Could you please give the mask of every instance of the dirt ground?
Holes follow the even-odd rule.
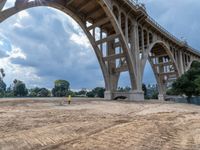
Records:
[[[106,101],[100,100],[95,100],[79,99],[73,100],[72,105],[59,106],[59,102],[61,99],[6,99],[0,99],[0,150],[27,150],[31,149],[40,150],[50,150],[54,149],[59,150],[122,150],[174,150],[178,149],[183,150],[200,150],[200,107],[195,105],[179,104],[153,101],[141,102]]]

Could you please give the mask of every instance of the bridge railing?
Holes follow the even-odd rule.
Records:
[[[165,34],[176,41],[178,43],[183,46],[185,46],[193,51],[199,55],[200,55],[200,51],[197,50],[187,44],[186,42],[179,39],[168,31],[158,23],[151,17],[147,14],[148,20],[148,21],[154,25],[154,26],[158,28]],[[146,10],[145,6],[143,4],[139,4],[136,0],[128,0],[129,2],[137,8],[141,8],[145,10]]]

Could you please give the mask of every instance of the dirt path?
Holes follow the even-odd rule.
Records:
[[[11,150],[15,149],[24,150],[32,149],[41,150],[61,149],[90,150],[102,150],[106,149],[113,150],[130,150],[173,150],[177,149],[184,150],[200,150],[200,107],[198,106],[182,104],[150,102],[137,102],[133,103],[123,102],[115,102],[80,100],[74,100],[72,105],[68,106],[59,106],[59,100],[33,100],[29,99],[27,100],[2,100],[0,103],[0,150]]]

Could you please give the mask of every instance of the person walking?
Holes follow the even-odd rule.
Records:
[[[68,103],[70,106],[71,102],[71,95],[69,95],[68,98]]]

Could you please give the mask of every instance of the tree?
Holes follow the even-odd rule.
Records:
[[[124,87],[118,87],[117,91],[122,92],[128,92],[132,89],[128,86]]]
[[[52,93],[54,97],[62,97],[67,96],[68,90],[69,92],[70,83],[68,81],[62,80],[57,80],[53,83],[55,84],[53,90],[52,88]]]
[[[90,92],[87,92],[86,96],[89,97],[95,97],[95,93],[92,91],[88,91]]]
[[[0,80],[0,97],[4,97],[5,95],[6,89],[6,85],[3,80]]]
[[[97,87],[92,90],[88,92],[87,92],[86,96],[89,97],[97,97],[104,98],[104,96],[105,88],[101,87]]]
[[[36,87],[37,88],[31,89],[29,91],[29,96],[32,97],[47,97],[51,96],[51,93],[48,89],[44,88],[40,88]]]
[[[198,96],[200,93],[198,86],[200,75],[200,62],[194,61],[192,64],[190,69],[184,74],[175,81],[172,85],[172,92],[176,93],[180,95],[186,95],[188,103],[192,102],[191,101],[191,97],[194,96]]]
[[[81,90],[76,93],[78,97],[79,96],[85,96],[87,94],[87,90],[85,89],[83,89]]]
[[[143,89],[145,99],[148,99],[147,94],[147,88],[145,84],[142,84],[142,91]]]
[[[195,84],[197,87],[198,93],[200,93],[200,74],[196,80],[195,79]]]
[[[74,92],[70,90],[68,91],[66,96],[72,95],[71,96],[71,97],[75,97],[76,96],[75,92]]]
[[[5,95],[6,89],[6,85],[3,80],[3,79],[5,76],[4,70],[1,68],[0,71],[0,97],[4,97]]]
[[[51,95],[49,90],[45,88],[41,88],[37,95],[37,97],[49,97]]]
[[[0,77],[2,80],[5,76],[4,68],[3,70],[1,67],[0,71],[1,75],[0,73],[1,76]]]
[[[93,91],[96,97],[104,98],[104,96],[105,88],[101,87],[95,87],[97,88],[93,89]]]
[[[7,89],[5,95],[5,97],[14,97],[13,88],[13,86],[11,84]]]
[[[41,89],[37,87],[29,90],[29,96],[32,97],[37,97],[38,94],[40,90]]]
[[[12,82],[14,83],[13,92],[14,96],[18,96],[22,97],[23,96],[27,96],[28,92],[27,88],[26,87],[25,83],[21,82],[23,81],[17,80],[16,79]]]

